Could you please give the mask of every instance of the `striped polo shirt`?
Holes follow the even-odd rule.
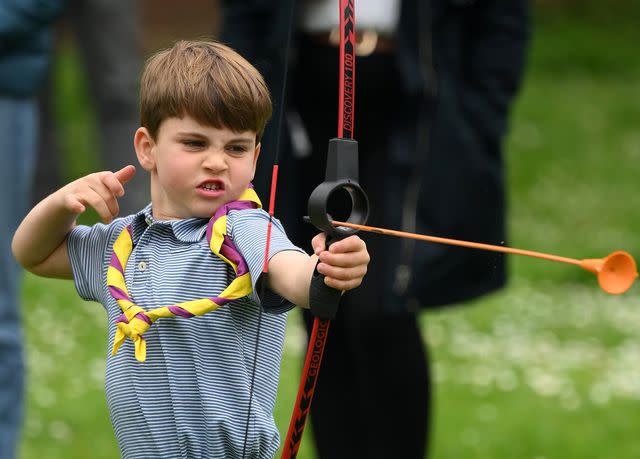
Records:
[[[106,276],[114,241],[126,225],[131,223],[135,247],[125,267],[125,279],[130,294],[136,304],[146,310],[190,300],[218,295],[234,278],[233,269],[210,251],[206,235],[206,219],[195,218],[171,221],[152,221],[150,205],[136,215],[116,219],[109,225],[77,226],[68,237],[68,248],[76,289],[83,299],[100,302],[106,310],[109,321],[106,375],[106,396],[111,420],[122,456],[126,459],[177,458],[229,458],[242,456],[247,415],[251,415],[245,458],[273,458],[279,446],[279,435],[272,414],[275,403],[287,313],[294,305],[267,290],[261,300],[255,293],[257,280],[262,272],[268,214],[262,210],[230,211],[226,230],[249,266],[254,292],[250,296],[237,300],[203,316],[188,318],[173,317],[158,319],[144,335],[147,345],[147,357],[144,363],[136,361],[132,341],[127,338],[115,356],[111,356],[116,320],[122,311],[107,289]],[[288,239],[280,223],[274,220],[269,256],[284,250],[299,250]],[[253,361],[260,306],[263,308],[257,363]],[[251,410],[249,410],[251,375],[254,365],[256,369]]]

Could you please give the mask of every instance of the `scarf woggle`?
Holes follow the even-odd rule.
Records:
[[[131,224],[125,227],[114,243],[112,256],[107,272],[107,287],[123,312],[116,321],[116,329],[112,355],[116,354],[120,346],[128,336],[133,341],[136,359],[141,362],[146,361],[146,342],[143,335],[158,318],[178,316],[186,318],[203,315],[220,307],[229,302],[250,294],[252,290],[251,279],[247,264],[238,251],[234,243],[227,235],[227,215],[230,210],[237,210],[261,208],[261,202],[253,189],[247,188],[238,200],[221,206],[207,224],[206,235],[212,252],[233,268],[236,278],[216,297],[198,299],[162,307],[146,311],[134,303],[128,292],[124,277],[124,270],[134,247]]]

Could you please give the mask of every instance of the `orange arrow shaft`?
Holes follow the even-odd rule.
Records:
[[[520,255],[532,257],[576,265],[580,266],[580,260],[549,254],[533,251],[514,248],[503,246],[453,239],[412,233],[382,228],[337,221],[331,221],[332,225],[337,226],[341,226],[359,230],[398,237],[415,239],[425,241],[442,244],[452,245],[471,248]]]

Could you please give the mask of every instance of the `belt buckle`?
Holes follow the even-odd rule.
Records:
[[[355,40],[355,55],[365,57],[371,55],[376,49],[378,42],[378,33],[374,30],[366,30],[356,35]],[[329,42],[334,46],[339,46],[340,38],[339,28],[332,28],[329,35]]]

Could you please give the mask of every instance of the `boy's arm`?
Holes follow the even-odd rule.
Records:
[[[94,208],[103,221],[108,223],[119,213],[117,198],[125,194],[123,185],[135,176],[135,167],[127,166],[116,172],[101,172],[88,175],[66,185],[43,200],[32,209],[17,229],[12,242],[12,251],[18,262],[27,270],[41,276],[63,278],[72,278],[72,271],[67,252],[67,236],[74,227],[77,216],[85,211],[87,206]]]
[[[328,250],[325,250],[325,234],[320,234],[313,238],[312,244],[315,254],[311,256],[295,251],[282,251],[273,256],[269,262],[269,269],[268,284],[271,290],[295,304],[304,308],[309,308],[309,288],[313,272],[319,259],[317,267],[319,273],[325,275],[325,283],[330,287],[343,291],[350,290],[359,286],[367,270],[367,266],[370,259],[365,242],[355,235],[333,243]]]

